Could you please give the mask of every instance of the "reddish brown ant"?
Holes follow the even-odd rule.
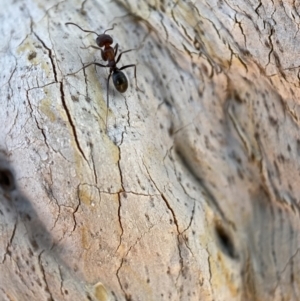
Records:
[[[99,47],[91,45],[85,48],[90,47],[101,51],[101,56],[103,60],[109,62],[105,65],[99,63],[93,62],[83,66],[83,67],[73,73],[67,75],[71,75],[75,74],[81,70],[86,68],[91,65],[95,65],[101,67],[110,67],[110,72],[107,81],[107,104],[106,125],[107,128],[107,117],[109,105],[109,81],[112,74],[113,82],[115,87],[120,93],[124,93],[128,87],[128,81],[125,75],[121,70],[131,67],[134,67],[134,73],[136,85],[137,89],[140,90],[137,85],[136,68],[136,64],[125,65],[118,69],[117,64],[120,61],[122,54],[129,52],[136,49],[131,49],[124,51],[120,52],[116,60],[116,58],[118,51],[118,42],[112,49],[111,45],[113,42],[113,38],[105,32],[113,30],[114,26],[111,28],[105,30],[103,34],[99,34],[93,31],[83,29],[78,25],[72,22],[68,22],[64,25],[69,25],[70,24],[76,26],[84,32],[92,33],[97,34],[96,43]]]

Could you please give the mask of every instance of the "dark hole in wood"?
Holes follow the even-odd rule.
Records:
[[[238,257],[236,253],[233,241],[231,237],[227,232],[220,224],[216,224],[215,226],[215,230],[217,238],[223,252],[224,253],[228,256],[233,259],[238,259]]]
[[[13,176],[11,171],[7,169],[0,169],[0,186],[5,190],[13,190],[15,188]]]

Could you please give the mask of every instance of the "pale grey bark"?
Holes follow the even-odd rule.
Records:
[[[299,162],[300,150],[298,106],[299,82],[299,9],[295,2],[211,1],[178,2],[122,1],[8,1],[0,0],[1,103],[0,148],[2,155],[0,159],[0,300],[299,300]],[[109,88],[109,108],[107,107],[106,88],[108,70],[91,66],[70,76],[85,64],[94,61],[103,63],[99,50],[84,47],[95,44],[95,35],[83,32],[65,22],[75,22],[83,28],[101,33],[116,24],[110,33],[121,50],[138,48],[122,56],[120,66],[137,63],[137,82],[142,91],[136,90],[133,67],[125,70],[130,85],[125,94],[118,93],[111,82]]]

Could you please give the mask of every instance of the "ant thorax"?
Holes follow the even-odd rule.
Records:
[[[101,51],[101,55],[103,60],[106,61],[114,61],[115,59],[115,53],[113,48],[109,46],[107,47],[105,47],[104,50]]]

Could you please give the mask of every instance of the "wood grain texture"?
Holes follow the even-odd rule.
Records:
[[[193,1],[61,1],[0,1],[0,27],[2,35],[0,43],[2,74],[0,81],[0,152],[0,300],[7,300],[212,300],[299,300],[299,172],[300,168],[299,105],[299,8],[295,1]],[[108,70],[92,66],[71,75],[84,65],[94,61],[103,63],[99,50],[85,47],[95,44],[95,36],[65,22],[75,22],[83,28],[101,33],[115,24],[109,33],[122,50],[137,48],[121,57],[120,66],[137,63],[137,82],[142,91],[136,89],[133,68],[125,69],[130,88],[123,94],[118,93],[111,82],[109,86],[109,107],[106,99]]]

